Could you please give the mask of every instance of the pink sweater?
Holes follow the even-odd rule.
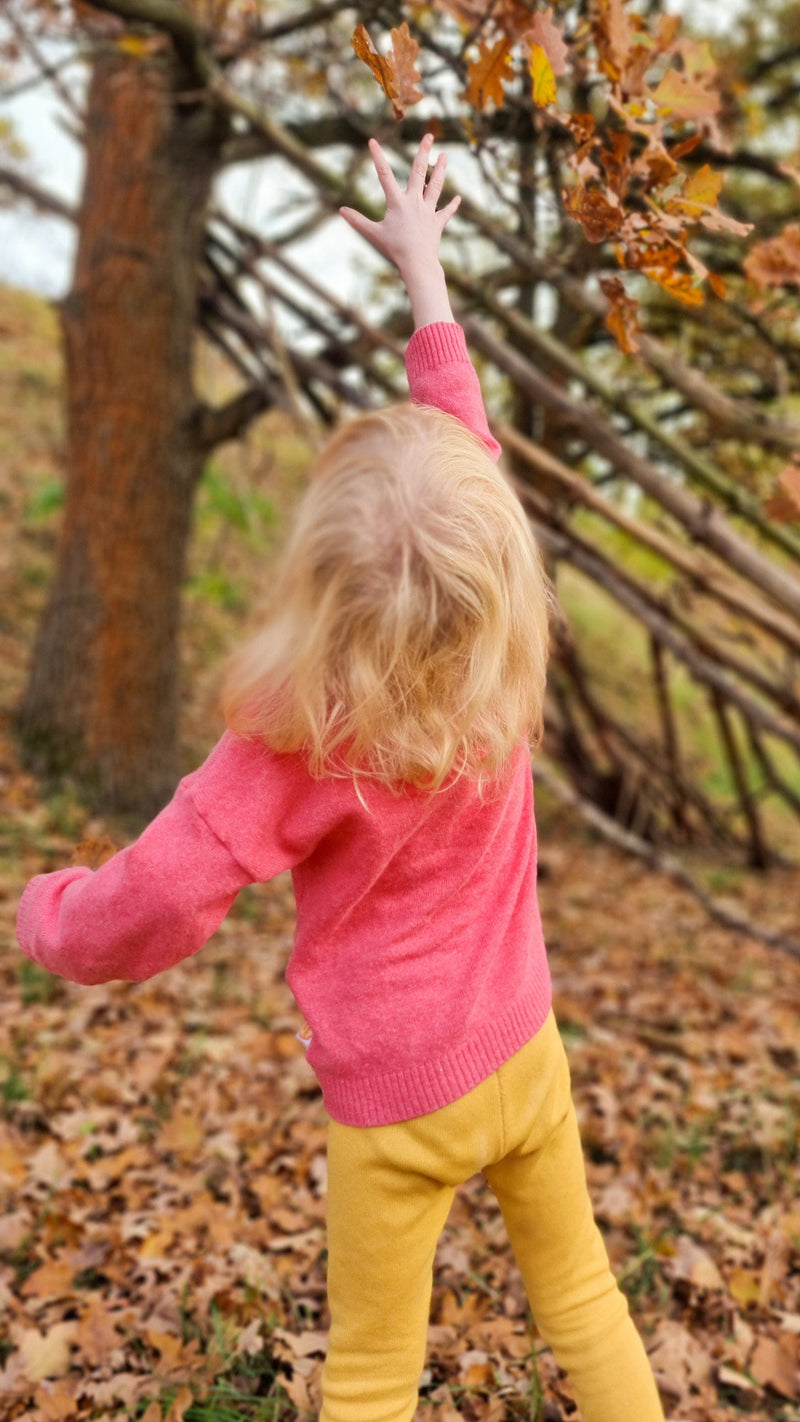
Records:
[[[23,953],[49,970],[79,983],[148,979],[200,949],[213,934],[243,886],[291,869],[297,904],[297,930],[286,978],[312,1031],[308,1057],[317,1074],[330,1116],[347,1125],[370,1126],[408,1119],[443,1106],[470,1090],[524,1045],[543,1023],[550,1007],[551,989],[536,895],[536,839],[529,758],[521,744],[500,784],[482,798],[465,778],[433,797],[409,787],[399,796],[374,783],[361,786],[362,804],[350,780],[310,777],[302,754],[280,754],[227,732],[201,767],[181,782],[173,799],[136,842],[94,872],[79,866],[32,878],[21,899],[16,930]],[[442,324],[422,328],[410,341],[407,362],[412,399],[456,413],[497,455],[499,448],[489,433],[478,384],[459,326]]]

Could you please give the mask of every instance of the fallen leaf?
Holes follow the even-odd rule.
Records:
[[[105,1362],[110,1352],[119,1342],[119,1335],[102,1298],[98,1295],[93,1295],[88,1306],[78,1323],[75,1334],[75,1343],[92,1368],[101,1367]]]
[[[39,1298],[54,1297],[69,1292],[74,1276],[74,1268],[64,1260],[53,1259],[48,1261],[33,1272],[26,1280],[22,1289],[23,1296]]]
[[[69,1371],[71,1354],[70,1345],[75,1333],[76,1327],[72,1321],[55,1323],[46,1334],[42,1335],[35,1329],[28,1330],[23,1334],[19,1344],[25,1374],[31,1382],[38,1382],[48,1378],[59,1378]]]
[[[757,1340],[749,1365],[749,1370],[756,1381],[787,1399],[794,1400],[800,1397],[800,1378],[794,1350],[790,1351],[775,1339],[762,1335]]]
[[[61,1381],[55,1384],[42,1382],[34,1394],[34,1402],[39,1410],[40,1417],[36,1422],[64,1422],[75,1415],[79,1409],[80,1403],[65,1382]]]

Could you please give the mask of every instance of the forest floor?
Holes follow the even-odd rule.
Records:
[[[296,1035],[300,1017],[282,978],[292,941],[293,901],[288,877],[244,892],[214,940],[197,958],[148,983],[81,988],[52,977],[20,957],[13,924],[19,893],[31,874],[69,863],[77,841],[120,836],[120,827],[89,816],[73,786],[40,787],[20,766],[11,725],[52,560],[60,497],[59,366],[52,314],[37,301],[0,290],[0,504],[5,534],[0,557],[0,1415],[9,1422],[144,1418],[148,1422],[282,1422],[316,1412],[327,1325],[324,1278],[325,1112]],[[540,796],[541,900],[561,1031],[568,1049],[595,1210],[661,1387],[667,1417],[693,1422],[797,1422],[800,1417],[800,963],[712,924],[686,893],[605,845]],[[478,1177],[460,1191],[440,1244],[420,1420],[578,1421],[569,1385],[532,1329],[494,1199]],[[201,495],[185,612],[185,768],[196,763],[220,731],[213,693],[222,646],[237,633],[299,480],[300,446],[279,420],[210,473]],[[785,929],[800,922],[800,876],[786,869],[749,877],[721,863],[717,885],[753,919]]]

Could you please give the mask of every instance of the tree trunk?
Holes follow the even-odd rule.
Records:
[[[104,807],[146,815],[160,807],[172,791],[177,776],[178,636],[179,602],[194,491],[203,465],[192,382],[192,333],[206,205],[223,135],[217,117],[191,94],[180,95],[179,71],[165,57],[141,58],[118,52],[99,55],[94,70],[88,101],[86,172],[73,288],[62,309],[67,371],[67,499],[53,589],[40,629],[18,723],[29,764],[40,773],[75,772],[90,799]]]

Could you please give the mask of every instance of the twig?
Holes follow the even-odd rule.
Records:
[[[710,894],[696,881],[675,856],[666,854],[653,844],[623,827],[597,807],[581,797],[541,756],[537,756],[533,767],[534,779],[543,784],[561,803],[574,810],[606,840],[625,852],[633,855],[689,891],[698,901],[711,918],[725,927],[800,959],[800,942],[780,932],[759,926],[738,910],[724,904]]]

